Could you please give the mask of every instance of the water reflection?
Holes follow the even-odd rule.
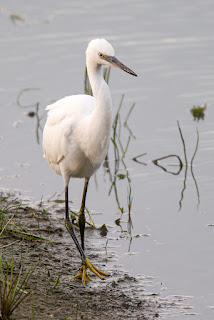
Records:
[[[179,175],[179,174],[181,171],[183,167],[183,163],[178,155],[166,155],[168,156],[164,156],[156,159],[152,161],[155,165],[159,167],[164,171],[174,175]],[[178,166],[178,171],[176,172],[171,171],[162,165],[159,164],[159,161],[166,159],[168,159],[169,158],[177,158],[179,162],[179,165],[174,165],[177,166]]]
[[[177,211],[181,211],[182,207],[182,203],[184,198],[184,193],[186,189],[186,184],[188,167],[190,167],[192,177],[195,185],[197,196],[198,202],[197,207],[199,206],[200,202],[200,196],[196,178],[195,178],[193,170],[193,162],[196,155],[198,149],[199,139],[199,133],[197,128],[196,127],[197,137],[196,146],[193,155],[191,159],[190,165],[188,164],[186,148],[185,141],[182,132],[179,122],[178,120],[177,123],[179,131],[179,132],[183,147],[183,151],[185,160],[185,164],[184,165],[181,159],[178,155],[169,155],[156,159],[152,161],[155,165],[159,167],[164,171],[171,174],[175,175],[179,175],[183,168],[184,166],[185,168],[183,184],[183,187],[181,191],[181,196],[179,202],[179,210]],[[178,159],[179,163],[177,172],[174,172],[170,170],[165,166],[159,164],[159,161],[169,158],[174,158]]]

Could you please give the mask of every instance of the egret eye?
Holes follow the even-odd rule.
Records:
[[[101,53],[98,54],[100,58],[104,58],[104,55]]]

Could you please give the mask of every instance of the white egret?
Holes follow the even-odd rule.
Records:
[[[103,77],[102,65],[110,66],[122,69],[132,75],[137,76],[135,73],[116,59],[114,50],[110,43],[103,39],[96,39],[89,42],[86,52],[86,63],[89,80],[92,88],[93,96],[80,94],[66,97],[57,101],[51,105],[47,106],[48,115],[43,134],[43,146],[44,156],[53,170],[63,177],[65,190],[65,223],[68,231],[73,239],[82,259],[82,265],[78,273],[74,278],[81,278],[84,286],[86,280],[91,280],[86,271],[87,267],[102,280],[101,274],[107,276],[109,275],[97,269],[86,257],[84,250],[84,242],[85,216],[84,212],[88,183],[90,178],[102,163],[107,153],[110,139],[110,135],[112,115],[112,103],[110,90]],[[72,223],[69,218],[68,197],[68,185],[71,177],[81,178],[85,178],[85,182],[80,210],[78,220],[80,230],[81,242],[81,246],[76,236]]]

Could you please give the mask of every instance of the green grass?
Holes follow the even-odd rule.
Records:
[[[9,320],[13,313],[17,308],[30,294],[33,290],[27,290],[27,286],[30,279],[37,265],[37,263],[34,267],[30,267],[25,273],[24,271],[24,263],[22,263],[20,268],[16,272],[17,269],[14,264],[14,259],[12,259],[11,263],[4,263],[2,256],[2,253],[0,253],[0,283],[1,281],[0,290],[1,312],[1,320]]]
[[[37,240],[45,241],[50,244],[51,239],[50,237],[51,233],[51,229],[47,238],[42,237],[38,218],[38,227],[37,234],[33,234],[31,230],[26,228],[22,223],[22,215],[26,213],[30,215],[42,215],[46,214],[46,210],[36,210],[32,209],[27,206],[23,205],[17,201],[17,198],[13,199],[7,196],[3,196],[1,193],[0,198],[0,237],[13,237],[19,240],[18,241],[24,239],[30,241],[39,241]],[[6,245],[7,246],[12,245],[13,243]],[[1,249],[6,246],[0,247],[0,248]]]

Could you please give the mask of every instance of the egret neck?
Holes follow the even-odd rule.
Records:
[[[108,144],[109,144],[111,124],[112,122],[112,102],[110,90],[108,86],[103,77],[103,72],[102,65],[95,63],[90,59],[86,59],[88,75],[92,90],[94,98],[94,104],[93,111],[91,115],[91,125],[95,129],[89,133],[91,140],[95,142],[99,145],[99,150],[103,152],[99,152],[99,158],[104,155],[102,154],[107,152]]]

